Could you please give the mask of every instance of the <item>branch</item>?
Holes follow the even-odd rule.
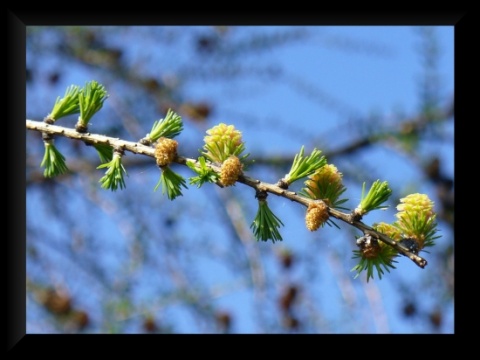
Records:
[[[107,145],[119,149],[123,149],[136,154],[144,155],[155,158],[155,149],[137,142],[132,142],[97,134],[85,133],[80,133],[73,129],[26,119],[26,129],[37,131],[51,135],[58,135],[73,139],[81,140],[88,145]],[[424,268],[427,264],[426,260],[408,250],[405,246],[368,226],[359,220],[352,214],[347,214],[331,208],[327,207],[329,215],[361,230],[364,234],[368,234],[377,239],[382,241],[395,249],[400,253],[412,260],[419,267]],[[261,192],[267,192],[285,198],[303,205],[307,207],[312,203],[323,203],[323,200],[314,200],[299,195],[295,192],[286,190],[274,184],[263,182],[243,174],[236,180]],[[186,166],[187,161],[197,164],[198,160],[181,156],[177,156],[173,162]],[[219,174],[221,168],[213,164],[208,165]]]
[[[397,130],[386,131],[381,129],[375,133],[370,134],[364,137],[354,140],[344,147],[324,152],[325,157],[329,159],[336,157],[350,154],[374,144],[385,140],[395,138],[399,135],[407,131],[411,135],[421,134],[425,129],[432,122],[431,118],[424,114],[420,114],[400,121],[400,126]],[[270,164],[289,167],[294,157],[290,156],[283,156],[274,158],[256,157],[253,165],[257,165]],[[454,116],[454,106],[453,101],[447,103],[446,106],[439,109],[435,117],[442,120],[446,120]]]
[[[122,148],[133,153],[145,155],[152,157],[154,157],[155,149],[151,147],[140,144],[141,143],[127,141],[102,135],[87,133],[80,133],[73,129],[63,127],[30,120],[26,120],[26,129],[38,131],[52,135],[60,135],[68,138],[80,140],[84,142],[88,145],[107,145],[116,148]]]

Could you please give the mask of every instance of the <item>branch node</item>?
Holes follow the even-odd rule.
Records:
[[[139,140],[139,143],[143,145],[148,146],[152,145],[152,141],[151,141],[150,137],[147,136]]]
[[[119,155],[123,157],[125,153],[125,146],[123,145],[119,145],[121,146],[116,146],[113,148],[113,152],[118,154]]]
[[[260,201],[265,201],[268,195],[268,194],[265,190],[259,189],[257,189],[256,192],[255,197]]]
[[[351,222],[352,224],[355,221],[361,221],[363,217],[361,213],[358,212],[356,208],[355,210],[353,210],[349,216],[350,216]]]
[[[45,142],[52,142],[54,138],[53,135],[48,133],[43,132],[41,133],[42,135],[42,140]]]
[[[283,178],[279,180],[275,185],[282,189],[287,190],[289,186],[288,182],[284,179],[286,178]]]
[[[88,126],[80,122],[78,122],[75,126],[75,130],[79,133],[87,133],[88,127]]]

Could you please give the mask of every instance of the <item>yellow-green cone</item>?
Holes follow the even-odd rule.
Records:
[[[392,225],[387,223],[381,222],[380,223],[373,225],[374,229],[381,233],[385,234],[387,236],[392,239],[396,241],[398,241],[402,239],[399,229]]]
[[[411,194],[404,198],[400,199],[401,204],[397,205],[397,209],[400,213],[395,214],[400,222],[404,218],[406,213],[418,213],[425,214],[425,216],[429,218],[434,214],[433,209],[434,203],[429,199],[427,195],[423,194],[415,193],[416,194]]]
[[[227,125],[221,122],[219,125],[215,126],[207,131],[208,135],[204,137],[205,144],[203,153],[210,161],[215,162],[222,163],[232,155],[238,155],[236,152],[238,148],[242,146],[242,133],[232,125]]]
[[[418,245],[418,249],[423,249],[426,244],[429,246],[433,244],[431,238],[434,234],[436,225],[435,221],[436,215],[433,210],[434,203],[430,200],[428,196],[424,194],[414,193],[416,194],[411,194],[404,198],[400,199],[400,203],[397,207],[398,213],[396,214],[398,227],[402,230],[404,237],[414,239]]]
[[[333,205],[341,193],[343,188],[342,179],[342,175],[335,166],[331,164],[327,164],[319,169],[318,171],[311,175],[305,183],[306,187],[306,193],[313,199],[320,199],[326,202],[329,207]]]

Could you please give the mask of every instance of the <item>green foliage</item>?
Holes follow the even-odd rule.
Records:
[[[154,189],[155,192],[161,184],[162,188],[162,194],[167,194],[167,196],[170,200],[174,200],[177,196],[182,196],[181,187],[187,188],[185,180],[182,176],[174,172],[168,167],[162,167],[161,169],[162,173],[158,182]]]
[[[304,156],[304,146],[302,146],[299,154],[296,154],[291,168],[289,172],[284,179],[289,185],[295,181],[302,178],[310,175],[314,173],[323,166],[326,165],[326,161],[325,157],[321,155],[321,151],[315,148],[309,156]]]
[[[191,161],[187,161],[187,166],[191,169],[198,174],[198,176],[190,178],[190,185],[197,185],[197,188],[199,188],[205,183],[213,183],[217,182],[219,178],[219,174],[217,174],[214,170],[207,166],[206,162],[204,157],[200,156],[198,159],[198,165]]]
[[[147,137],[150,141],[154,142],[161,137],[171,138],[172,139],[180,134],[183,129],[183,124],[182,119],[180,116],[170,109],[167,112],[167,113],[165,118],[158,121],[155,121],[150,132]]]
[[[278,228],[284,224],[281,221],[269,208],[266,200],[259,200],[259,207],[255,218],[253,222],[250,226],[253,230],[254,235],[257,240],[266,241],[270,239],[273,242],[280,240],[283,240],[279,232],[278,233]]]
[[[68,169],[66,165],[64,156],[59,152],[52,142],[44,142],[45,147],[45,151],[43,159],[40,166],[45,168],[44,173],[44,177],[49,178],[66,173]]]
[[[360,250],[354,250],[354,259],[360,258],[359,263],[350,271],[356,271],[355,279],[359,277],[362,272],[366,270],[367,274],[366,280],[369,282],[369,280],[374,278],[374,271],[376,270],[378,276],[381,281],[385,269],[388,272],[390,272],[390,268],[396,269],[393,263],[398,261],[383,258],[380,256],[376,258],[371,259],[363,258]]]
[[[115,192],[118,188],[123,189],[126,187],[124,179],[124,174],[128,174],[127,173],[121,162],[121,156],[118,152],[114,152],[112,160],[97,167],[97,169],[108,168],[105,174],[99,181],[101,183],[101,187],[105,189],[109,189]]]
[[[85,87],[78,93],[78,97],[80,110],[80,115],[78,121],[80,125],[86,128],[93,115],[99,111],[103,106],[104,101],[109,97],[103,85],[99,84],[97,81],[93,80],[86,83]]]
[[[359,215],[363,215],[373,210],[382,209],[388,208],[386,206],[382,206],[383,203],[386,202],[392,193],[392,190],[390,189],[387,181],[380,183],[380,180],[376,180],[372,185],[367,195],[365,197],[365,183],[363,183],[361,201],[356,210]]]
[[[111,146],[102,144],[95,144],[94,147],[96,149],[99,156],[100,160],[102,163],[106,163],[111,161],[113,156],[113,149]]]
[[[65,94],[63,98],[58,97],[52,110],[46,118],[55,121],[63,117],[77,113],[80,111],[79,104],[79,87],[76,85],[72,85],[67,88]]]
[[[430,247],[435,245],[435,240],[441,236],[436,236],[437,232],[437,227],[436,216],[429,216],[424,213],[416,213],[408,212],[403,214],[402,221],[398,221],[393,224],[408,237],[413,237],[417,242],[421,242],[419,245],[421,250],[425,247]]]
[[[373,278],[375,269],[380,280],[385,271],[390,272],[390,269],[395,269],[394,263],[398,262],[393,259],[399,254],[395,249],[373,238],[369,235],[365,235],[364,237],[357,239],[357,244],[360,248],[360,250],[354,250],[354,259],[359,259],[359,263],[350,271],[356,271],[355,279],[364,271],[367,270],[367,283],[371,278]]]

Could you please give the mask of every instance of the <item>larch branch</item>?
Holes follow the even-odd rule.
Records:
[[[73,129],[26,119],[26,129],[37,131],[51,135],[58,135],[73,139],[81,140],[87,144],[98,144],[107,145],[134,153],[149,156],[154,158],[155,149],[137,142],[126,141],[118,138],[114,138],[103,135],[88,133],[80,133]],[[419,267],[424,268],[427,264],[426,260],[412,252],[402,245],[358,220],[351,214],[345,213],[328,207],[329,215],[359,229],[365,234],[369,234],[373,237],[393,247],[400,253],[412,260]],[[264,182],[243,174],[239,177],[238,182],[242,183],[259,191],[264,191],[278,196],[283,197],[308,207],[310,203],[317,202],[322,202],[322,200],[313,200],[288,190],[282,188],[274,184]],[[185,165],[187,161],[197,163],[196,159],[181,156],[177,156],[174,162]],[[216,171],[220,172],[220,167],[214,164],[209,165]]]

